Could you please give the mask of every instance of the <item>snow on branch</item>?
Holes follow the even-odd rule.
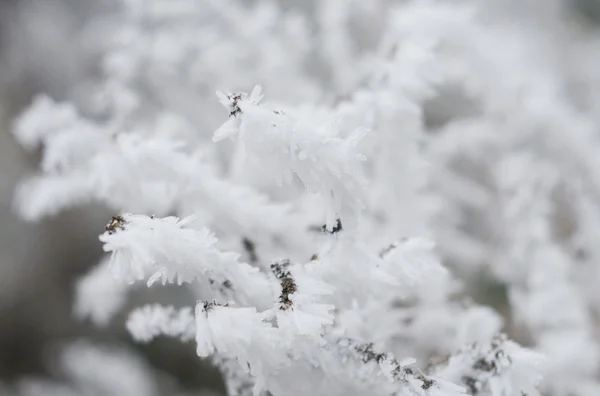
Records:
[[[260,106],[261,88],[257,85],[249,96],[245,93],[227,94],[218,93],[221,103],[229,110],[229,119],[214,133],[213,141],[219,141],[228,137],[239,139],[244,146],[245,154],[268,174],[272,175],[279,184],[291,182],[294,175],[298,176],[308,191],[317,193],[328,202],[327,219],[327,228],[331,230],[343,213],[356,216],[357,211],[363,208],[363,199],[366,182],[360,165],[366,158],[358,152],[357,145],[366,133],[365,129],[359,129],[346,138],[339,137],[337,125],[333,122],[328,122],[316,128],[296,120],[283,112]]]
[[[25,219],[34,220],[53,215],[69,207],[91,202],[103,202],[116,212],[133,211],[140,213],[164,215],[174,210],[197,214],[204,225],[211,226],[224,234],[238,233],[240,228],[247,234],[252,234],[264,245],[272,244],[275,235],[284,243],[292,247],[297,246],[303,238],[295,225],[302,220],[289,203],[274,202],[269,196],[248,185],[236,184],[221,176],[200,150],[189,150],[188,143],[172,133],[185,121],[174,115],[157,120],[156,125],[135,124],[116,127],[108,123],[101,124],[81,116],[72,105],[55,102],[45,96],[35,102],[15,123],[14,134],[27,148],[42,144],[44,148],[40,173],[25,180],[15,192],[15,207]]]
[[[340,357],[343,362],[352,362],[352,364],[362,366],[358,371],[363,379],[369,381],[374,381],[382,375],[393,386],[389,389],[395,388],[400,395],[431,396],[456,396],[466,394],[465,389],[440,378],[431,377],[409,367],[415,360],[411,358],[399,361],[391,354],[383,352],[377,352],[372,343],[361,343],[349,338],[339,338],[334,344]]]
[[[214,246],[217,240],[207,229],[198,230],[185,228],[195,218],[189,217],[181,220],[176,217],[157,218],[141,215],[126,214],[113,218],[107,226],[107,231],[99,238],[104,244],[104,250],[111,253],[111,268],[116,277],[127,280],[132,283],[141,280],[147,281],[148,287],[157,281],[182,284],[196,281],[207,283],[210,279],[222,282],[229,281],[237,302],[244,304],[254,303],[260,306],[270,305],[272,292],[266,277],[256,268],[239,261],[239,254],[231,252],[221,252]]]
[[[504,334],[499,334],[493,338],[489,344],[473,344],[456,354],[450,357],[447,363],[440,365],[435,371],[436,375],[456,383],[462,383],[469,391],[471,395],[485,394],[489,390],[493,396],[500,396],[516,394],[521,394],[531,396],[540,396],[537,388],[542,378],[538,373],[543,360],[540,354],[525,349],[507,338]]]

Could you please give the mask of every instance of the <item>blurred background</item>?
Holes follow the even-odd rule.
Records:
[[[5,384],[8,394],[69,394],[58,385],[66,370],[55,370],[57,362],[65,360],[65,346],[83,338],[94,341],[93,345],[80,345],[82,351],[116,347],[117,354],[130,348],[146,357],[142,362],[133,359],[132,365],[152,366],[141,371],[155,372],[159,388],[159,394],[178,394],[187,390],[222,389],[218,372],[198,360],[193,349],[179,342],[159,341],[147,347],[140,347],[131,342],[120,317],[112,328],[99,330],[72,317],[75,281],[98,262],[102,252],[98,237],[111,214],[107,209],[97,206],[88,206],[68,211],[38,223],[28,223],[20,219],[13,206],[13,195],[19,180],[36,170],[40,158],[39,153],[26,153],[11,135],[12,119],[30,104],[35,94],[46,93],[58,100],[66,98],[75,83],[93,72],[101,47],[84,43],[84,32],[94,18],[114,12],[116,6],[109,1],[81,0],[0,0],[0,395]],[[141,380],[133,382],[132,394],[151,395],[153,391],[138,387]],[[96,359],[102,371],[111,363],[100,356],[90,356],[91,367]],[[115,387],[116,393],[103,389],[101,385],[95,394],[121,394],[127,387]],[[167,289],[163,300],[176,299],[181,292]],[[143,301],[143,295],[133,299]]]
[[[62,351],[60,347],[65,342],[84,337],[102,345],[129,348],[142,356],[141,364],[150,366],[156,373],[163,394],[191,392],[204,389],[222,391],[218,374],[197,360],[193,349],[176,341],[159,341],[147,346],[133,345],[122,326],[122,320],[116,320],[109,330],[99,330],[72,318],[74,281],[97,263],[102,254],[98,236],[111,213],[102,207],[92,206],[71,210],[38,223],[27,223],[14,213],[12,200],[15,188],[22,178],[36,170],[40,153],[26,153],[15,141],[11,133],[11,122],[31,101],[36,94],[43,92],[58,100],[69,97],[75,84],[95,72],[102,51],[103,37],[89,37],[87,31],[90,26],[115,11],[115,5],[107,1],[81,0],[0,0],[0,382],[12,390],[28,378],[59,380],[59,376],[52,368],[52,363]],[[491,1],[507,16],[547,29],[556,56],[563,56],[579,37],[600,37],[600,0],[526,1]],[[426,122],[430,125],[442,124],[449,111],[458,111],[447,103],[452,101],[451,97],[429,104]],[[573,58],[573,86],[585,87],[588,82],[585,61],[581,65]],[[497,284],[480,284],[481,298],[499,306]],[[290,0],[285,5],[310,14],[315,1],[297,2]],[[166,289],[164,299],[179,299],[178,293]],[[20,391],[36,394],[35,386]],[[593,46],[589,49],[599,58],[600,51]],[[141,293],[134,298],[138,301],[147,298]],[[361,32],[367,36],[363,25]]]

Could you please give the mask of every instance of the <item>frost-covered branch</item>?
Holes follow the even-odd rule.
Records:
[[[256,304],[261,307],[270,302],[272,291],[266,277],[256,268],[238,261],[239,254],[232,252],[221,252],[214,246],[217,240],[207,229],[197,230],[184,227],[195,219],[191,217],[181,220],[175,217],[160,218],[129,214],[124,214],[109,222],[108,229],[100,238],[104,245],[104,250],[111,253],[111,269],[117,277],[131,282],[144,280],[149,286],[156,282],[168,283],[200,282],[212,286],[215,280],[222,282],[229,281],[236,300],[243,304]]]
[[[461,383],[469,390],[469,394],[474,395],[484,394],[488,391],[494,396],[500,396],[510,394],[539,395],[537,388],[542,378],[538,373],[539,367],[542,362],[541,355],[527,350],[507,339],[503,333],[494,337],[489,344],[481,345],[477,343],[470,345],[457,354],[450,356],[446,363],[441,364],[433,370],[435,375],[456,383]]]
[[[281,111],[273,110],[260,106],[261,88],[256,86],[250,95],[245,93],[227,94],[219,93],[220,102],[229,110],[229,118],[215,133],[213,140],[218,141],[228,137],[234,137],[240,140],[249,159],[259,164],[264,172],[272,175],[278,184],[291,182],[294,175],[298,176],[308,191],[317,193],[328,203],[327,216],[327,228],[331,230],[342,215],[342,211],[353,217],[363,206],[362,199],[365,180],[359,163],[365,159],[357,150],[357,145],[365,134],[366,130],[358,130],[346,138],[339,137],[336,125],[330,122],[316,128],[296,120]]]

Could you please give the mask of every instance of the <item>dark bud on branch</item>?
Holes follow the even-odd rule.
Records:
[[[327,229],[327,227],[328,226],[324,225],[321,227],[321,231],[325,233],[335,234],[343,230],[342,223],[340,219],[338,218],[336,221],[336,225],[333,227],[331,231]]]
[[[288,268],[290,264],[289,260],[285,260],[280,263],[275,263],[271,265],[271,269],[276,278],[280,281],[282,291],[280,297],[279,296],[280,308],[282,310],[287,310],[291,308],[293,303],[289,297],[298,290],[294,280],[291,275],[291,273]]]
[[[119,230],[124,230],[125,228],[124,227],[126,223],[125,219],[121,216],[119,215],[117,216],[112,216],[112,217],[109,223],[105,226],[105,230],[110,234],[113,234]]]
[[[243,94],[241,93],[238,93],[234,94],[228,95],[228,98],[232,101],[230,110],[229,117],[234,117],[241,113],[241,109],[239,107],[238,102],[243,98]]]
[[[219,303],[216,301],[202,301],[203,307],[204,312],[207,312],[215,308],[216,307],[227,307],[230,305],[226,303],[224,304]]]

